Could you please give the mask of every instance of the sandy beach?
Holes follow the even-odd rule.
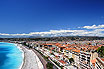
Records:
[[[32,50],[28,50],[28,49],[19,44],[16,46],[18,46],[23,50],[24,54],[24,59],[22,64],[20,68],[21,69],[44,69],[42,64],[38,57],[37,56]]]

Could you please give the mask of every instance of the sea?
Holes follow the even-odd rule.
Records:
[[[20,66],[22,65],[23,59],[23,55],[22,57],[23,53],[19,48],[17,48],[16,44],[10,43],[0,42],[0,69],[20,69]]]

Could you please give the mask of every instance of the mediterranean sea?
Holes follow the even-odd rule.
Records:
[[[0,69],[19,69],[22,63],[23,59],[22,54],[24,53],[18,48],[17,47],[15,44],[11,43],[0,42]]]

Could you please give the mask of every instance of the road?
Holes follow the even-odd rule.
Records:
[[[46,61],[36,50],[32,49],[39,58],[42,63],[44,67],[44,69],[47,69],[46,64],[48,63]]]

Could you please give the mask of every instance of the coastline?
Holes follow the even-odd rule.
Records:
[[[11,43],[15,45],[13,46],[15,46],[20,50],[22,57],[22,61],[18,67],[18,69],[44,69],[44,67],[42,63],[37,55],[33,50],[25,48],[26,47],[22,46],[22,44],[15,43]],[[10,42],[6,42],[4,43],[8,43]]]
[[[22,57],[23,59],[21,65],[20,64],[19,69],[23,69],[22,68],[24,64],[24,59],[25,59],[24,55],[24,51],[23,50],[18,44],[14,43],[16,45],[14,46],[18,46],[17,47],[22,53]]]
[[[23,61],[20,67],[18,68],[21,69],[44,69],[43,65],[38,57],[35,53],[34,51],[33,53],[33,51],[26,48],[20,44],[16,44],[16,45],[23,53]]]

